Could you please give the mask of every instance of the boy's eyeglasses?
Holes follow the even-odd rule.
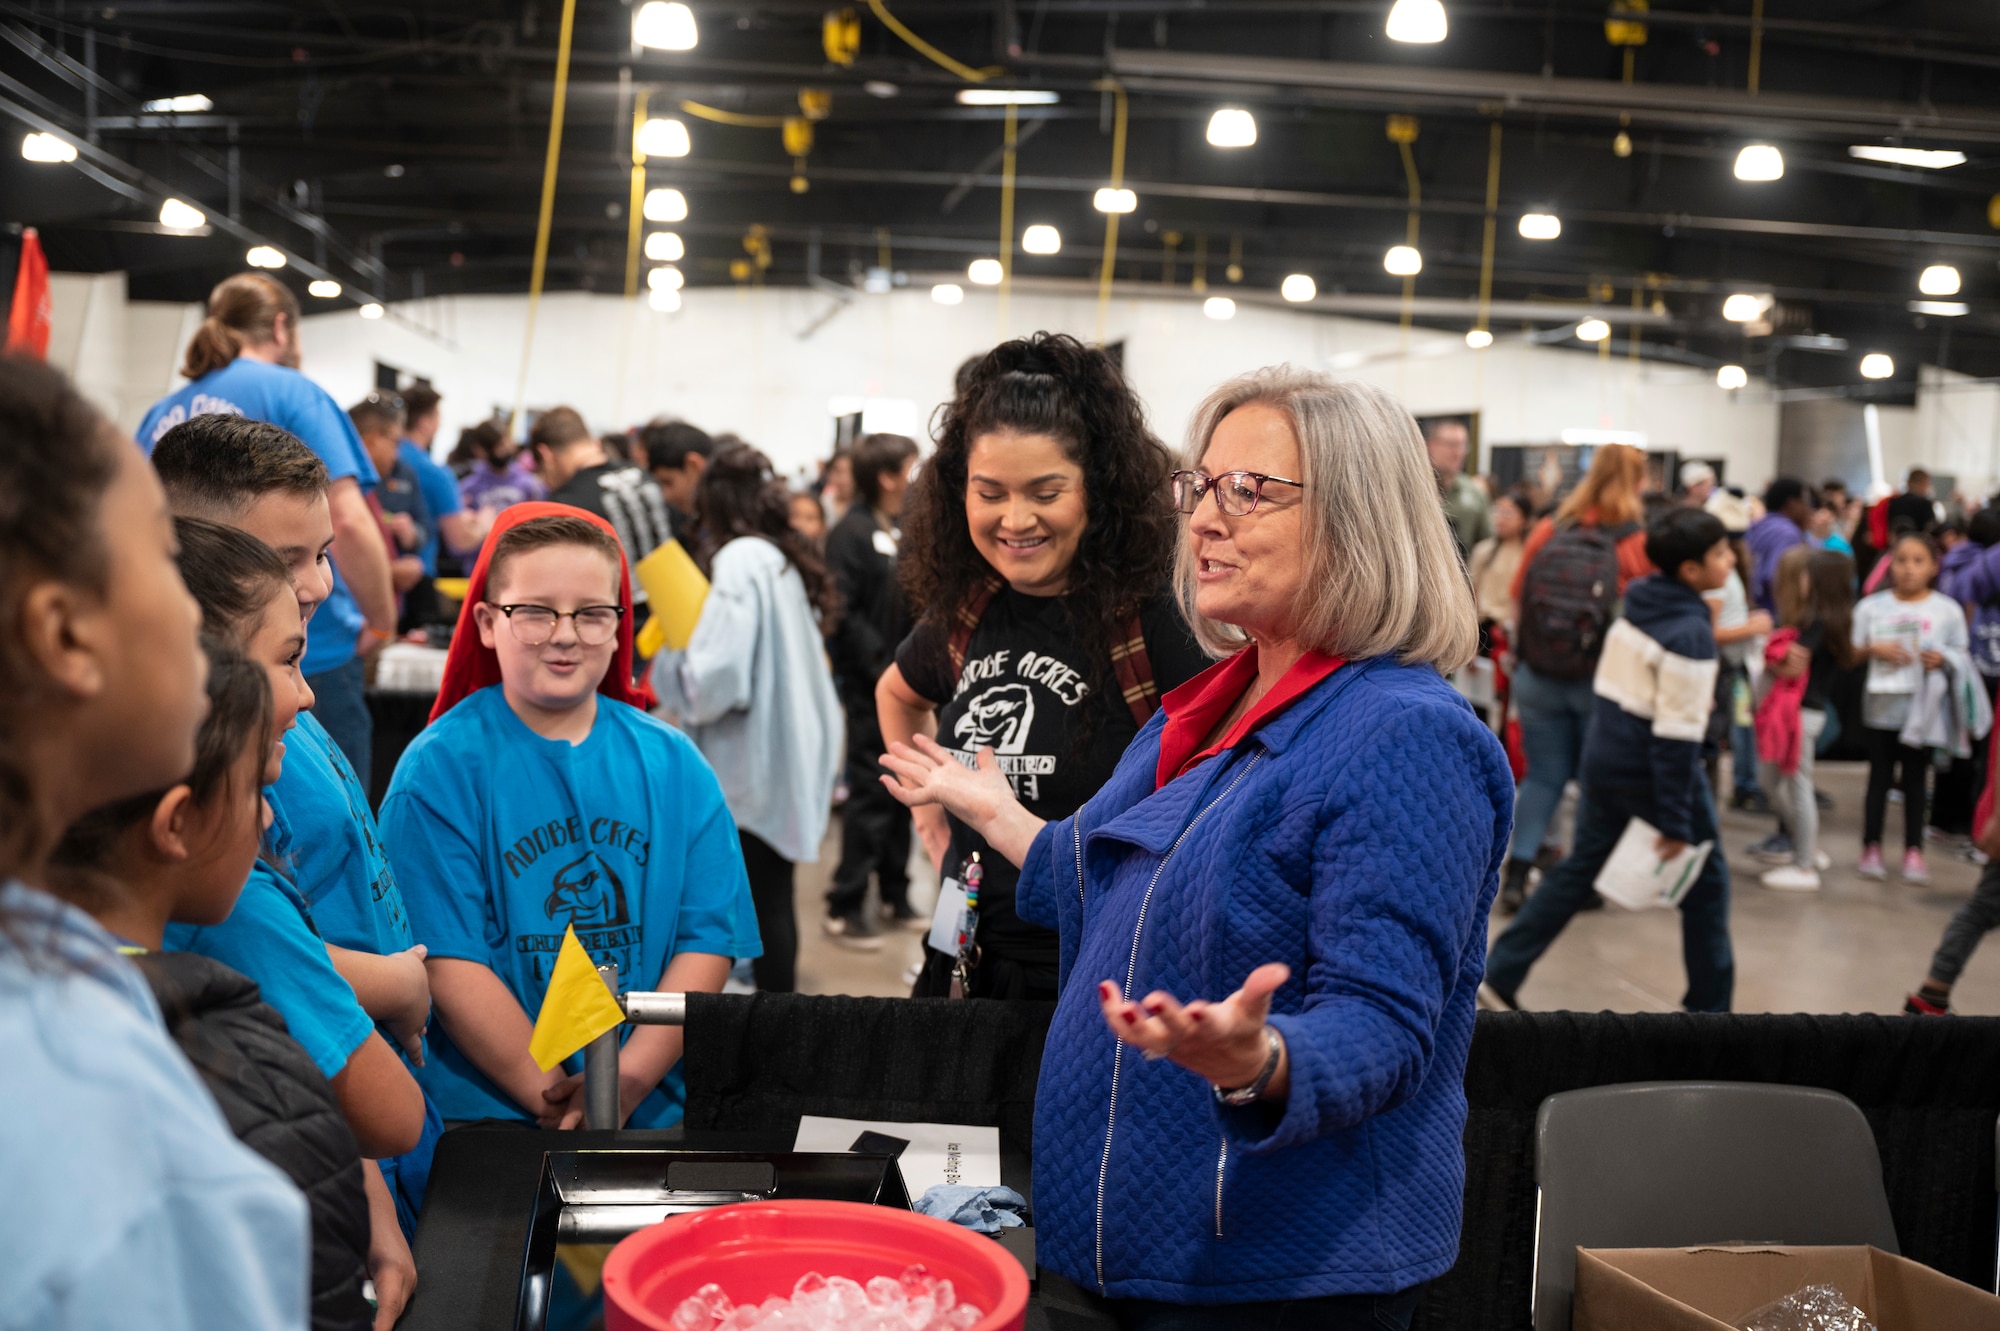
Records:
[[[571,618],[580,643],[589,646],[601,646],[611,641],[616,634],[624,611],[623,607],[611,605],[585,606],[571,612],[558,612],[550,607],[531,604],[488,604],[506,617],[513,636],[524,646],[539,647],[551,640],[560,619]]]
[[[1197,509],[1204,494],[1213,489],[1219,511],[1228,516],[1247,516],[1258,506],[1265,483],[1275,483],[1303,488],[1301,481],[1242,470],[1230,471],[1214,477],[1195,470],[1176,470],[1171,476],[1173,502],[1180,513],[1191,514]]]

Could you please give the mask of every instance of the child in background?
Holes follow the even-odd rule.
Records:
[[[1811,781],[1817,742],[1825,729],[1833,679],[1852,659],[1850,640],[1855,569],[1847,555],[1800,545],[1781,555],[1774,583],[1780,625],[1797,633],[1780,660],[1769,667],[1776,680],[1804,680],[1798,704],[1799,748],[1796,770],[1784,773],[1775,762],[1760,763],[1763,784],[1771,793],[1790,852],[1752,849],[1752,853],[1779,864],[1761,877],[1762,885],[1776,890],[1817,891],[1821,885],[1819,874],[1831,861],[1817,846],[1818,810]]]
[[[1944,669],[1943,649],[1968,649],[1969,639],[1965,616],[1956,602],[1932,589],[1940,564],[1937,546],[1923,533],[1905,533],[1895,540],[1889,558],[1890,587],[1865,597],[1855,609],[1851,643],[1870,662],[1863,707],[1870,766],[1864,817],[1863,850],[1856,870],[1862,877],[1880,880],[1887,876],[1881,848],[1888,793],[1898,768],[1904,797],[1905,849],[1901,877],[1918,885],[1930,881],[1923,850],[1929,754],[1903,745],[1899,739],[1925,671]]]
[[[1710,737],[1719,748],[1726,744],[1732,755],[1732,793],[1729,807],[1746,812],[1769,812],[1770,805],[1765,789],[1760,784],[1754,736],[1747,721],[1739,722],[1738,711],[1748,712],[1749,675],[1747,662],[1759,639],[1772,632],[1773,622],[1769,612],[1751,607],[1741,572],[1744,552],[1732,537],[1738,564],[1722,587],[1703,594],[1710,608],[1719,664],[1715,711],[1711,718]],[[1714,787],[1715,765],[1711,759],[1709,780]]]
[[[284,1172],[308,1199],[312,1222],[312,1324],[315,1331],[362,1331],[375,1315],[362,1296],[369,1242],[369,1214],[359,1147],[325,1078],[247,977],[204,956],[160,950],[169,920],[208,926],[228,918],[258,857],[269,812],[260,788],[280,730],[266,671],[217,637],[206,635],[209,711],[198,734],[193,771],[179,784],[116,801],[72,824],[53,856],[49,887],[122,941],[158,1000],[172,1035],[214,1096],[235,1135]]]
[[[760,951],[742,852],[718,782],[690,740],[641,709],[631,676],[631,594],[620,543],[609,522],[566,505],[526,503],[501,515],[475,566],[431,724],[404,753],[382,808],[382,829],[403,881],[417,934],[425,940],[438,1020],[422,1081],[451,1119],[497,1117],[575,1128],[583,1118],[582,1076],[540,1070],[527,1051],[564,933],[570,926],[598,964],[616,963],[619,990],[720,991],[734,960]],[[642,1128],[670,1127],[681,1119],[680,1028],[627,1027],[620,1065],[621,1120]]]
[[[205,1088],[167,1035],[156,1000],[109,933],[82,911],[44,891],[50,853],[64,830],[90,810],[178,779],[191,768],[205,705],[198,609],[175,572],[173,527],[158,485],[137,447],[98,414],[60,373],[26,357],[0,356],[0,822],[0,1146],[6,1323],[23,1327],[144,1327],[151,1331],[205,1331],[213,1327],[305,1328],[308,1238],[306,1202],[280,1172],[234,1138]]]
[[[1643,819],[1659,832],[1655,850],[1663,861],[1679,854],[1689,844],[1717,839],[1716,815],[1701,763],[1701,746],[1714,696],[1716,649],[1705,593],[1721,587],[1735,565],[1734,553],[1721,521],[1703,511],[1674,507],[1647,528],[1645,557],[1663,572],[1634,580],[1627,591],[1623,616],[1611,625],[1593,680],[1594,706],[1584,746],[1573,852],[1552,870],[1489,951],[1481,1004],[1512,1009],[1527,971],[1595,892],[1594,883],[1633,818]],[[1688,987],[1682,1003],[1688,1011],[1728,1011],[1733,991],[1734,963],[1728,924],[1729,877],[1723,854],[1711,853],[1679,904]]]

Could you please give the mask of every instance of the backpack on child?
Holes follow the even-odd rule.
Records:
[[[1591,678],[1620,600],[1617,544],[1640,528],[1635,522],[1605,527],[1568,522],[1558,526],[1527,567],[1522,583],[1517,643],[1520,659],[1537,674],[1553,680],[1574,681]]]

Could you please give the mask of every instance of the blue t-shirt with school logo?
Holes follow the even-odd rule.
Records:
[[[329,944],[384,956],[410,948],[414,942],[405,905],[368,800],[350,764],[324,727],[309,713],[300,713],[295,727],[284,735],[286,748],[280,780],[267,790],[274,817],[268,840],[275,857],[290,870],[310,906],[315,923]]]
[[[225,413],[276,424],[298,438],[325,463],[331,480],[353,477],[365,493],[378,485],[378,475],[349,416],[325,390],[297,370],[242,357],[196,379],[156,403],[143,418],[136,436],[148,456],[164,434],[193,416]],[[314,613],[302,671],[313,676],[353,661],[364,618],[339,570],[333,567],[333,591]]]
[[[593,731],[581,745],[541,738],[517,719],[498,684],[473,694],[421,733],[401,758],[381,811],[381,827],[417,939],[432,957],[473,961],[493,969],[531,1019],[538,1013],[566,928],[572,926],[595,963],[618,965],[620,991],[655,989],[670,958],[685,951],[741,958],[762,954],[737,832],[713,773],[688,738],[637,708],[599,698]],[[527,1118],[525,1111],[469,1062],[440,1022],[430,1029],[431,1058],[419,1075],[446,1119]],[[684,1095],[678,1066],[633,1112],[628,1126],[655,1129],[679,1123]]]

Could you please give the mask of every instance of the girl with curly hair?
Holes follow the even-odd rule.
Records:
[[[920,618],[876,688],[884,741],[908,744],[918,733],[934,738],[967,766],[997,762],[1023,804],[1047,818],[1065,818],[1096,793],[1164,694],[1209,665],[1175,603],[1170,584],[1178,530],[1169,492],[1170,454],[1146,426],[1142,406],[1108,356],[1066,335],[1044,333],[1002,344],[967,367],[937,427],[937,450],[915,482],[903,510],[902,576]],[[1048,1000],[1057,996],[1057,934],[1022,921],[1013,908],[1018,870],[958,818],[930,805],[917,810],[917,829],[940,872],[961,884],[976,853],[981,871],[974,934],[959,958],[929,948],[915,993]]]

